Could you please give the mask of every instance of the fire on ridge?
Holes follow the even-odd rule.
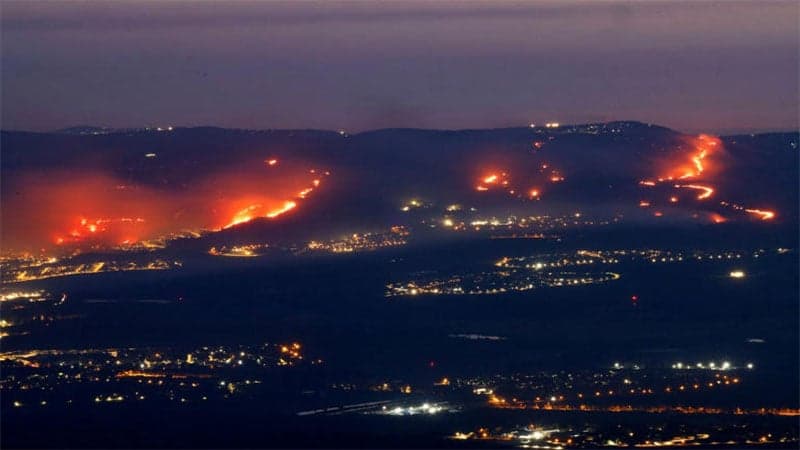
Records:
[[[677,162],[667,161],[663,164],[665,168],[664,173],[655,180],[650,179],[639,181],[640,186],[653,187],[664,185],[670,182],[675,189],[688,189],[698,191],[695,200],[704,201],[715,195],[717,190],[712,183],[715,177],[723,172],[721,163],[712,164],[711,157],[724,151],[722,143],[718,137],[702,134],[689,140],[691,151],[688,156],[684,156]],[[720,205],[727,208],[745,212],[762,220],[772,220],[777,214],[773,211],[744,207],[721,200]],[[716,212],[709,215],[709,219],[714,223],[721,223],[728,220]],[[678,203],[678,197],[670,195],[669,202]],[[643,207],[650,206],[650,202],[644,200],[639,203]],[[685,184],[679,181],[692,181]]]
[[[34,250],[50,248],[74,249],[105,248],[131,245],[188,232],[196,233],[205,230],[221,230],[259,218],[277,220],[294,210],[324,185],[323,180],[330,172],[311,169],[299,163],[279,163],[278,158],[271,158],[258,165],[246,165],[209,174],[200,181],[180,189],[164,189],[132,183],[110,174],[87,171],[77,173],[73,171],[50,172],[44,180],[39,174],[26,174],[16,177],[13,184],[14,195],[4,196],[4,204],[17,214],[3,217],[3,248],[14,250]]]

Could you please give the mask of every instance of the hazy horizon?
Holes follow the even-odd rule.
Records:
[[[353,132],[391,127],[446,129],[494,128],[548,122],[577,123],[637,120],[691,133],[706,132],[724,134],[797,129],[798,119],[798,4],[794,2],[456,2],[306,2],[296,3],[274,2],[25,2],[7,1],[2,4],[2,129],[50,131],[83,124],[115,128],[155,126],[213,126],[252,129],[343,129]]]

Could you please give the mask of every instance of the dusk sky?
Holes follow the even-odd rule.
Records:
[[[485,128],[557,121],[564,123],[617,120],[642,120],[689,132],[728,132],[798,128],[798,5],[797,1],[701,2],[368,2],[88,2],[2,1],[2,129],[49,130],[78,125],[118,127],[209,125],[242,128],[314,128],[356,131],[386,127]]]

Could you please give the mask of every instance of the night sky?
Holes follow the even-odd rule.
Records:
[[[76,125],[131,127],[155,125],[193,126],[204,125],[245,128],[317,128],[356,131],[386,127],[457,128],[515,126],[554,120],[564,123],[629,119],[657,123],[688,132],[728,132],[796,129],[798,120],[798,2],[567,2],[363,2],[231,3],[149,2],[2,2],[2,129],[49,130]]]

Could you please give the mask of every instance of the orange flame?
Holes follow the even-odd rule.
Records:
[[[710,197],[714,193],[714,189],[710,187],[702,185],[698,185],[692,184],[694,185],[675,185],[676,188],[685,188],[697,190],[703,191],[697,197],[698,200],[704,200]]]
[[[760,217],[761,220],[770,220],[774,218],[776,214],[772,211],[755,209],[745,209],[746,212]]]

